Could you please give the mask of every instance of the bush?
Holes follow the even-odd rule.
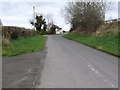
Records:
[[[41,34],[37,31],[36,31],[29,29],[22,28],[18,27],[10,26],[2,26],[2,39],[3,43],[5,39],[5,41],[8,40],[16,40],[17,38],[24,37],[28,37],[35,36]]]
[[[104,24],[105,14],[105,12],[107,8],[107,3],[103,2],[80,2],[76,1],[78,2],[72,1],[74,2],[70,2],[66,5],[64,10],[65,10],[64,14],[65,16],[65,20],[66,18],[67,22],[71,24],[72,30],[69,31],[76,30],[78,31],[76,32],[81,32],[88,33],[88,32],[90,33],[95,32],[97,27],[98,27],[102,24]],[[82,0],[84,1],[86,0]]]
[[[41,35],[45,35],[49,33],[48,32],[42,29],[41,31]]]

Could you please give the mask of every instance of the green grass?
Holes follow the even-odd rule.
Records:
[[[74,33],[70,33],[64,36],[64,37],[75,41],[86,45],[89,46],[90,46],[97,49],[108,53],[116,56],[120,56],[120,53],[118,53],[118,48],[120,51],[120,47],[118,47],[118,33],[116,29],[118,29],[116,28],[115,28],[111,31],[114,31],[114,33],[112,32],[107,32],[107,30],[106,30],[103,32],[102,32],[100,36],[94,36],[86,35],[82,35]],[[115,31],[116,30],[116,33]]]
[[[20,55],[24,53],[32,52],[39,51],[44,48],[46,39],[47,38],[41,35],[38,35],[40,36],[36,36],[27,38],[20,38],[16,40],[11,41],[8,45],[2,47],[2,56],[13,56]]]

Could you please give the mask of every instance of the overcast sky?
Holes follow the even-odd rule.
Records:
[[[28,28],[32,28],[30,24],[29,25],[29,21],[32,17],[33,19],[33,6],[35,6],[35,12],[44,14],[45,15],[49,14],[49,13],[53,14],[54,20],[55,24],[62,28],[67,30],[70,27],[69,24],[66,24],[64,18],[63,16],[62,18],[62,13],[61,11],[64,7],[66,5],[66,1],[61,0],[60,2],[54,2],[56,1],[48,2],[50,1],[43,2],[45,1],[39,1],[37,0],[36,2],[34,1],[30,1],[24,0],[21,2],[20,0],[16,2],[16,0],[12,1],[9,2],[4,0],[4,2],[1,1],[0,4],[0,18],[2,21],[3,25],[10,26],[18,26]],[[118,18],[118,3],[116,2],[112,3],[111,4],[110,11],[109,9],[106,13],[106,19],[111,19]]]

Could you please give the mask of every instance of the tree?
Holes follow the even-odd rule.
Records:
[[[71,24],[71,28],[75,30],[76,29],[79,27],[81,29],[77,30],[80,32],[82,30],[87,30],[91,31],[89,30],[94,30],[99,26],[104,23],[105,17],[105,13],[107,5],[107,3],[103,2],[70,2],[66,5],[68,6],[65,6],[65,12],[64,16],[65,14],[65,19]]]
[[[36,15],[35,19],[35,23],[32,19],[30,22],[34,27],[35,25],[36,30],[41,31],[41,27],[43,26],[45,30],[46,28],[45,29],[46,25],[46,22],[42,15]]]
[[[43,28],[44,32],[45,30],[46,32],[47,26],[45,21]]]
[[[50,33],[51,34],[56,34],[56,26],[55,25],[51,25],[53,26],[49,29],[51,30]]]
[[[67,31],[63,30],[63,34],[64,33]]]
[[[50,24],[48,23],[53,23],[53,14],[49,13],[46,15],[47,23]]]

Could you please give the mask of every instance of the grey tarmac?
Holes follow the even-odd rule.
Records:
[[[118,58],[114,56],[108,54],[92,48],[70,40],[64,38],[60,35],[50,35],[49,37],[48,35],[48,40],[46,45],[47,49],[47,54],[45,59],[44,62],[45,65],[43,69],[42,74],[38,81],[39,83],[40,84],[36,84],[36,88],[118,88]]]
[[[7,89],[12,88],[30,88],[34,87],[34,83],[36,80],[36,78],[38,74],[37,74],[39,69],[39,71],[42,71],[42,69],[44,65],[44,64],[41,63],[44,58],[46,54],[44,53],[46,53],[46,49],[44,47],[44,49],[38,52],[29,53],[17,56],[11,57],[6,57],[2,58],[2,88],[9,88]],[[40,74],[39,75],[40,77]]]

